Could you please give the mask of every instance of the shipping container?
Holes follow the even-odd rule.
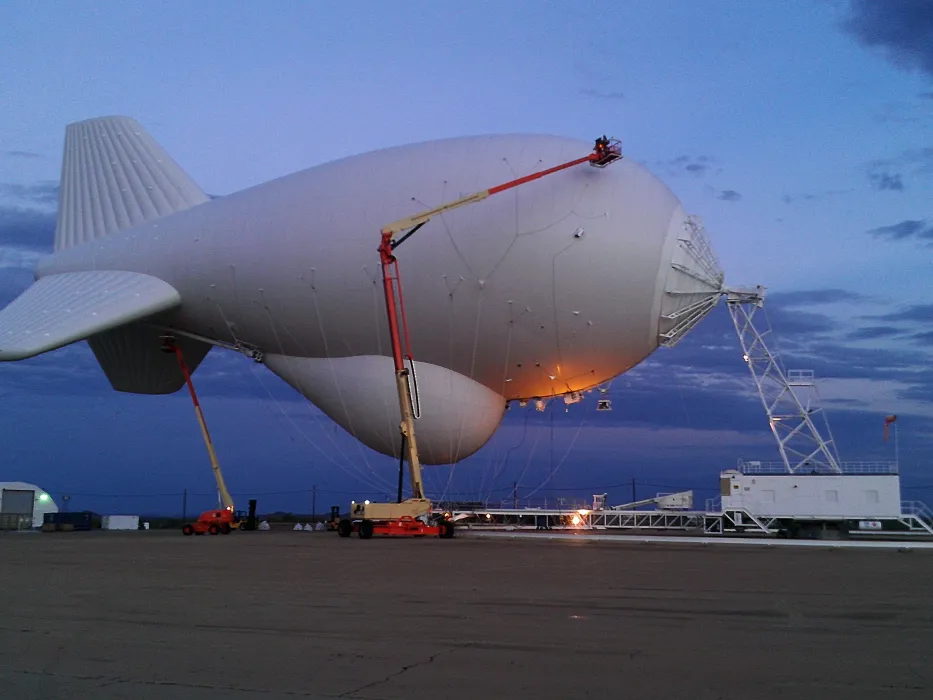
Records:
[[[77,512],[69,512],[45,513],[44,522],[54,524],[60,529],[61,526],[68,525],[72,526],[74,530],[86,530],[99,529],[101,526],[101,517],[97,514],[90,511],[81,511]]]

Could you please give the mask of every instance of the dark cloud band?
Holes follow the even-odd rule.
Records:
[[[850,15],[844,25],[845,29],[857,38],[859,42],[868,47],[881,47],[895,64],[908,69],[921,70],[933,79],[933,3],[928,0],[850,0]]]

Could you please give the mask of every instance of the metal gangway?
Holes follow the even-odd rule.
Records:
[[[789,518],[756,514],[745,508],[722,509],[721,497],[707,499],[703,510],[692,509],[692,491],[673,494],[661,493],[652,498],[616,506],[605,505],[605,494],[594,496],[593,507],[507,507],[492,505],[485,507],[478,503],[465,507],[452,507],[443,512],[461,528],[483,530],[516,530],[609,531],[666,534],[674,532],[708,535],[776,536],[781,534]],[[877,523],[877,527],[855,530],[859,535],[872,536],[933,536],[933,512],[922,502],[903,501],[900,515],[850,519]],[[643,505],[655,505],[654,509],[638,510]],[[840,468],[845,469],[847,463],[840,463]],[[758,465],[749,465],[752,470]]]

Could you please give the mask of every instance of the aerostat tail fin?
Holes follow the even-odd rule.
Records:
[[[0,361],[24,359],[86,338],[102,368],[115,390],[151,394],[176,392],[185,382],[172,357],[159,350],[159,330],[145,324],[150,317],[180,305],[179,293],[160,280],[140,274],[117,271],[92,271],[52,275],[39,280],[0,314]],[[66,129],[54,246],[55,251],[77,246],[206,202],[210,199],[135,119],[121,116],[108,116],[72,123]],[[184,353],[192,372],[210,349],[209,345],[184,338]]]
[[[179,293],[167,283],[149,275],[117,270],[88,270],[54,274],[42,277],[0,313],[0,362],[25,359],[87,338],[97,359],[115,390],[151,394],[174,392],[185,382],[173,358],[160,351],[158,328],[147,325],[154,317],[174,309],[182,302]],[[101,117],[71,124],[66,130],[55,241],[55,251],[82,244],[209,201],[206,195],[136,121],[127,117]],[[181,343],[192,372],[210,349],[210,345],[186,338]]]
[[[56,251],[81,244],[206,202],[209,198],[154,139],[131,117],[111,116],[86,120],[68,125],[66,129],[54,247]]]

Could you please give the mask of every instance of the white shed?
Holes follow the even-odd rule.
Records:
[[[60,510],[50,495],[38,486],[22,482],[0,482],[0,529],[17,529],[40,528],[44,521],[44,514],[49,513],[56,513]]]

